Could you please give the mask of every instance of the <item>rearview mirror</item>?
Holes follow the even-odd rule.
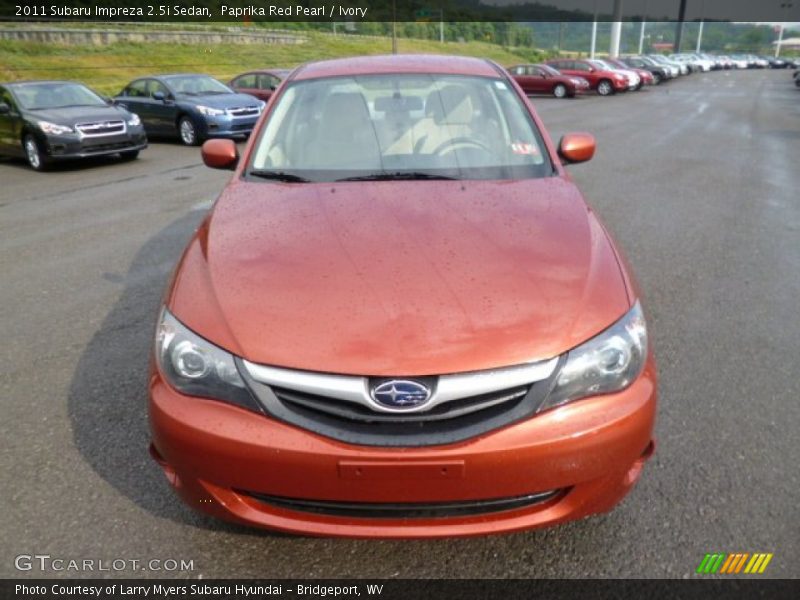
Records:
[[[585,162],[591,159],[595,153],[596,143],[594,136],[588,133],[570,133],[563,136],[560,141],[558,149],[559,156],[565,163],[570,164]]]
[[[152,98],[155,100],[160,101],[164,101],[166,97],[163,91],[157,91],[153,93]]]
[[[231,170],[235,169],[239,159],[238,151],[234,141],[227,139],[213,139],[205,142],[201,149],[201,153],[204,164],[210,168]]]
[[[10,113],[10,107],[7,103],[3,102],[1,103],[0,104],[0,114],[6,114]]]

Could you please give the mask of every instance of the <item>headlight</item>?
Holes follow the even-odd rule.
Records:
[[[138,115],[132,112],[131,117],[128,121],[128,125],[132,126],[133,127],[138,126],[142,123]]]
[[[73,129],[70,127],[59,125],[52,123],[44,121],[38,121],[37,123],[40,129],[44,132],[50,134],[59,135],[73,132]]]
[[[195,107],[199,112],[205,116],[219,116],[225,114],[225,110],[199,105]]]
[[[647,335],[645,319],[638,301],[626,315],[605,331],[568,353],[566,362],[559,374],[553,389],[539,410],[543,410],[564,404],[568,402],[589,396],[620,391],[630,385],[641,373],[647,357]]]
[[[155,349],[156,359],[160,370],[170,385],[180,392],[189,395],[206,397],[227,401],[252,410],[259,410],[239,373],[232,355],[197,335],[183,325],[165,308],[161,314],[156,334]]]

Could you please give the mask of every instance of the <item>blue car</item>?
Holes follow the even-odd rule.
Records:
[[[149,136],[177,136],[186,145],[196,145],[209,138],[224,137],[228,138],[245,137],[251,133],[265,105],[262,101],[250,95],[238,93],[219,81],[207,75],[195,74],[173,74],[140,78],[129,83],[118,96],[114,98],[115,103],[139,115]]]

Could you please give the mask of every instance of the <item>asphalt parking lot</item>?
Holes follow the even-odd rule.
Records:
[[[0,162],[0,387],[2,394],[0,477],[2,497],[0,577],[59,576],[59,572],[16,571],[13,557],[22,554],[47,554],[64,559],[193,559],[194,570],[168,574],[184,577],[690,577],[706,552],[770,552],[775,554],[765,577],[800,577],[800,300],[800,93],[785,70],[702,73],[637,93],[608,98],[533,99],[553,138],[573,129],[591,131],[599,142],[595,160],[569,169],[627,254],[643,290],[661,376],[657,451],[634,492],[612,513],[552,529],[495,537],[433,541],[356,541],[291,537],[229,526],[191,512],[175,496],[148,454],[145,385],[152,330],[165,282],[188,237],[230,175],[202,167],[198,150],[157,141],[133,163],[98,161],[37,175],[15,160]],[[165,575],[161,572],[124,570],[115,574],[132,577]]]

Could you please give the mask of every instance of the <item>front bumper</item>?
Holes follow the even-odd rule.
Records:
[[[147,147],[147,138],[143,129],[139,128],[129,128],[126,134],[98,137],[82,137],[76,134],[56,135],[48,135],[44,137],[46,151],[49,157],[56,160],[77,159],[95,157],[142,150]]]
[[[155,369],[150,380],[150,418],[153,440],[151,451],[179,495],[191,507],[220,518],[247,525],[313,535],[355,537],[420,538],[503,533],[556,524],[611,510],[632,488],[653,448],[653,429],[656,407],[656,373],[651,355],[642,376],[623,392],[581,400],[477,437],[454,444],[416,448],[367,447],[343,443],[222,402],[185,396],[171,389]],[[476,512],[447,511],[448,506],[489,506]],[[377,509],[399,506],[398,512]],[[535,500],[513,504],[519,498]]]
[[[615,79],[611,81],[613,86],[616,91],[625,91],[634,89],[636,87],[631,85],[627,79],[623,80],[617,80]]]
[[[204,129],[203,133],[204,137],[215,137],[226,138],[242,136],[248,136],[253,130],[258,120],[259,115],[243,117],[236,117],[227,115],[204,117],[203,125]]]

